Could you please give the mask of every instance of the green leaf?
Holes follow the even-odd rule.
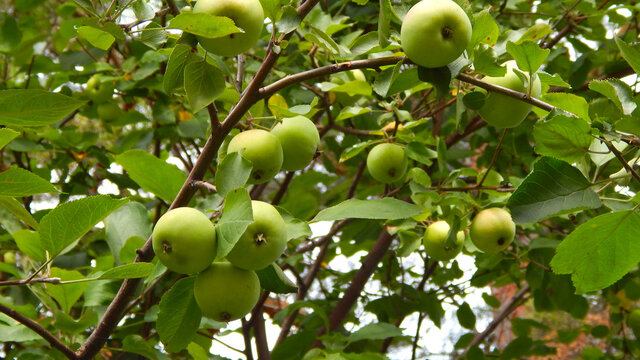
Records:
[[[218,241],[217,258],[223,258],[229,253],[245,230],[253,221],[253,215],[250,196],[244,188],[240,188],[228,192],[225,201],[222,216],[216,227],[217,237]]]
[[[225,36],[231,34],[241,32],[230,18],[221,16],[216,16],[204,13],[182,13],[172,19],[168,26],[171,29],[179,29],[189,33],[207,38],[216,38]]]
[[[86,40],[93,46],[103,50],[108,50],[115,41],[115,37],[111,34],[102,30],[89,26],[81,26],[77,28],[77,30],[79,35]]]
[[[127,335],[123,341],[123,348],[125,351],[144,356],[146,358],[154,360],[159,359],[152,345],[149,344],[142,336],[138,335]]]
[[[93,278],[102,280],[111,279],[120,279],[141,278],[146,277],[150,275],[154,267],[151,263],[142,262],[140,263],[135,263],[122,265],[108,270],[98,276]]]
[[[358,106],[345,106],[340,112],[336,118],[335,121],[340,121],[355,117],[356,116],[371,112],[371,108],[365,108]]]
[[[151,235],[152,225],[149,215],[149,211],[140,202],[128,202],[114,211],[106,217],[104,221],[105,229],[105,239],[116,262],[119,263],[128,262],[120,258],[119,254],[126,243],[131,237],[136,236],[146,239]]]
[[[140,149],[133,149],[116,156],[115,161],[122,166],[133,180],[145,190],[150,192],[162,199],[168,202],[172,202],[177,195],[179,191],[186,179],[184,172],[174,165],[166,162]]]
[[[536,152],[540,154],[557,158],[572,163],[578,161],[587,153],[593,139],[590,133],[590,126],[586,121],[580,118],[558,115],[549,120],[542,122],[538,122],[534,127],[533,132]]]
[[[41,336],[36,333],[32,330],[23,325],[16,322],[16,323],[9,326],[5,325],[0,325],[0,342],[12,342],[21,343],[31,341],[42,340]]]
[[[459,306],[456,312],[456,314],[459,324],[463,327],[470,330],[474,330],[476,322],[476,317],[468,303],[465,302]]]
[[[22,229],[13,233],[12,235],[17,245],[21,252],[35,260],[39,262],[43,262],[46,261],[46,255],[44,250],[41,245],[39,233],[37,232],[26,229]]]
[[[634,101],[634,94],[631,88],[625,83],[619,79],[609,79],[605,80],[594,80],[589,83],[589,87],[590,89],[599,93],[610,99],[623,114],[629,115],[636,109],[637,105]]]
[[[327,34],[323,31],[309,24],[305,25],[311,30],[304,34],[305,39],[313,43],[318,45],[333,54],[341,54],[341,49],[337,43]]]
[[[376,142],[372,140],[370,141],[369,141],[358,143],[344,150],[340,157],[340,162],[344,162],[354,157],[360,153],[369,146],[375,143]]]
[[[87,285],[86,281],[77,283],[65,284],[51,284],[47,283],[46,286],[47,294],[54,298],[61,308],[64,311],[68,313],[71,308],[82,295]],[[64,281],[79,280],[85,279],[85,277],[79,272],[75,270],[68,270],[52,267],[49,273],[49,277],[54,278],[59,278]]]
[[[283,9],[282,15],[280,19],[277,23],[277,28],[282,34],[287,34],[299,27],[301,23],[301,20],[295,8],[290,5],[286,5]]]
[[[10,197],[0,196],[0,206],[4,207],[8,211],[28,225],[33,229],[38,230],[39,226],[38,222],[34,219],[32,215],[25,209],[22,203],[14,198]]]
[[[15,131],[8,128],[1,128],[0,131],[0,150],[18,136],[20,133]]]
[[[401,61],[392,67],[388,67],[381,71],[376,77],[373,85],[373,89],[379,96],[386,97],[390,88],[392,83],[396,80],[400,73],[403,61]]]
[[[631,46],[618,37],[615,37],[615,42],[619,49],[622,56],[627,62],[632,67],[636,74],[640,73],[640,49],[638,45]]]
[[[313,222],[324,221],[340,220],[348,218],[377,219],[384,219],[391,220],[408,218],[412,216],[418,215],[423,212],[418,206],[393,198],[383,198],[370,200],[350,199],[332,207],[324,209],[317,214],[311,221]]]
[[[558,274],[570,274],[574,285],[578,292],[584,293],[599,290],[612,284],[637,266],[640,261],[640,243],[636,240],[640,238],[640,216],[632,210],[604,214],[591,219],[578,227],[561,242],[551,263],[554,272]]]
[[[377,27],[378,39],[379,45],[383,48],[387,47],[390,43],[391,34],[390,27],[391,19],[388,17],[391,12],[391,4],[390,0],[380,0],[379,5],[378,28]]]
[[[245,159],[237,152],[232,152],[234,153],[227,154],[218,166],[215,176],[215,183],[218,194],[223,197],[230,191],[244,186],[249,178],[252,168],[251,162]]]
[[[189,345],[199,327],[202,316],[201,311],[196,302],[195,297],[193,292],[195,277],[188,277],[178,280],[168,292],[163,295],[160,301],[158,317],[156,323],[156,327],[161,340],[165,344],[167,351],[171,353],[180,351],[184,349]]]
[[[499,28],[488,9],[485,9],[473,15],[474,17],[472,36],[467,48],[468,52],[472,53],[473,48],[479,43],[484,43],[490,46],[495,44],[499,35]]]
[[[519,69],[525,72],[535,73],[545,61],[550,52],[550,49],[543,49],[536,43],[532,41],[525,41],[519,44],[509,41],[506,46],[507,51],[516,61]]]
[[[54,257],[94,227],[97,223],[101,221],[109,214],[128,201],[125,199],[115,199],[105,195],[96,195],[61,204],[46,214],[42,219],[40,223],[40,234],[42,247],[50,253],[51,257]]]
[[[59,121],[86,103],[64,95],[45,91],[29,89],[30,90],[0,90],[0,125],[23,127],[50,125]]]
[[[547,93],[540,99],[562,110],[575,115],[586,120],[590,120],[589,109],[589,105],[583,97],[568,93]],[[549,113],[539,108],[533,108],[541,117],[545,116]]]
[[[452,78],[450,69],[447,66],[439,68],[425,68],[421,66],[418,66],[418,76],[421,81],[426,82],[432,84],[436,88],[437,92],[437,97],[442,98],[448,93],[450,84]]]
[[[364,326],[356,331],[349,335],[348,340],[354,342],[364,340],[383,340],[387,338],[394,337],[400,337],[404,336],[402,330],[395,326],[391,324],[387,323],[373,323]]]
[[[2,16],[0,19],[0,52],[4,53],[8,53],[15,49],[20,43],[22,38],[22,33],[15,18],[11,16]]]
[[[293,282],[287,277],[279,266],[274,263],[263,269],[255,271],[259,278],[261,287],[265,290],[270,292],[282,294],[289,293],[297,293],[297,288]]]
[[[350,96],[362,95],[365,96],[371,96],[372,92],[372,89],[368,82],[360,80],[354,80],[338,86],[331,88],[330,91],[335,92],[347,93]]]
[[[10,167],[7,171],[0,173],[0,196],[19,197],[28,196],[43,193],[54,193],[58,191],[52,184],[38,176],[24,169],[16,167]]]
[[[67,332],[73,334],[78,334],[82,332],[91,327],[96,325],[98,321],[98,313],[92,309],[82,314],[79,319],[75,319],[65,313],[60,311],[54,310],[55,324],[55,328],[60,331]]]
[[[516,43],[517,44],[527,41],[538,41],[545,36],[551,33],[552,30],[548,23],[537,23],[528,28],[527,30],[520,38]]]
[[[185,66],[191,61],[199,57],[191,51],[192,47],[184,44],[177,44],[172,51],[167,64],[166,70],[163,77],[163,87],[166,93],[170,94],[174,89],[181,88],[184,86],[184,74]]]
[[[572,86],[566,82],[562,78],[559,74],[554,74],[552,75],[543,71],[539,71],[537,74],[541,82],[542,83],[551,86],[557,86],[566,88],[570,88]]]
[[[531,223],[556,215],[587,209],[594,209],[601,206],[601,202],[597,194],[590,187],[591,185],[578,169],[563,161],[547,157],[543,157],[535,163],[533,170],[511,196],[507,203],[514,221],[518,223]]]
[[[194,61],[187,63],[184,69],[184,87],[191,106],[191,109],[194,113],[204,108],[223,93],[225,86],[224,76],[220,70],[205,61]]]

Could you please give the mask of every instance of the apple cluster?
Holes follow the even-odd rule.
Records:
[[[255,271],[265,268],[280,257],[284,251],[287,240],[285,222],[277,210],[270,204],[259,201],[252,201],[253,221],[248,227],[226,257],[226,261],[216,261],[218,245],[215,226],[205,214],[194,208],[183,207],[170,210],[160,218],[153,229],[152,238],[153,249],[160,262],[170,270],[178,273],[196,275],[194,294],[197,303],[204,315],[214,320],[226,322],[240,318],[250,312],[257,302],[260,294],[260,282]]]
[[[509,246],[515,237],[515,224],[507,211],[501,208],[489,208],[480,211],[473,219],[469,231],[470,238],[475,247],[484,252],[492,254],[500,252]],[[447,261],[456,257],[460,252],[464,244],[465,236],[464,231],[458,231],[453,239],[449,240],[450,225],[445,220],[440,220],[432,223],[426,228],[423,239],[423,244],[428,255],[435,261]]]
[[[320,140],[318,130],[311,120],[303,116],[296,116],[289,118],[284,118],[269,131],[258,129],[253,129],[242,132],[234,137],[229,143],[227,153],[237,152],[252,164],[252,171],[248,183],[255,184],[263,183],[272,179],[280,170],[293,171],[303,169],[314,159]]]

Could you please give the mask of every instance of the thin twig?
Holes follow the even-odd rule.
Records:
[[[629,172],[638,183],[640,183],[640,175],[631,167],[618,150],[611,142],[600,136],[600,140],[604,142],[605,144],[609,149],[615,156],[623,166],[627,172]]]
[[[503,142],[506,136],[508,130],[506,127],[503,131],[496,148],[494,151],[492,159],[488,167],[487,167],[485,172],[480,180],[476,185],[477,188],[481,187],[483,183],[489,174],[492,168],[495,164],[497,160],[497,158],[501,150]]]

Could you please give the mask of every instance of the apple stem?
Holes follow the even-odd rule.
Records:
[[[441,33],[444,39],[449,39],[453,37],[454,30],[451,28],[447,26],[445,26],[444,28],[443,26]]]

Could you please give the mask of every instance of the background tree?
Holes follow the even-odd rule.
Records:
[[[425,330],[449,321],[444,309],[454,309],[461,330],[450,356],[480,359],[486,357],[517,358],[557,354],[556,347],[576,343],[583,358],[632,358],[640,356],[636,302],[640,297],[640,217],[638,212],[640,117],[637,77],[640,65],[637,3],[625,1],[459,1],[473,25],[465,54],[443,68],[420,68],[403,56],[400,40],[401,21],[414,2],[351,0],[293,2],[261,0],[266,19],[256,46],[235,56],[213,54],[220,46],[209,43],[205,52],[196,39],[255,36],[250,24],[242,35],[231,20],[191,9],[186,1],[3,1],[0,14],[0,312],[1,357],[22,359],[163,358],[221,358],[209,350],[231,333],[242,333],[245,346],[237,357],[249,359],[370,359],[427,357]],[[193,294],[195,277],[168,271],[154,256],[150,237],[153,225],[169,208],[189,206],[205,212],[216,225],[219,258],[227,254],[252,220],[251,199],[275,204],[286,224],[287,248],[276,264],[258,271],[262,291],[254,309],[239,322],[222,323],[203,317]],[[270,181],[248,181],[256,165],[225,149],[233,135],[249,129],[272,129],[282,118],[309,117],[320,131],[319,152],[303,170],[280,172]],[[506,207],[517,225],[515,239],[507,249],[493,254],[479,252],[470,240],[468,228],[476,212],[489,207]],[[455,245],[457,231],[465,231],[464,254],[475,257],[475,273],[466,281],[457,260],[437,263],[422,247],[425,227],[441,219],[451,225],[446,243]],[[399,180],[373,179],[365,162],[370,149],[384,141],[402,145],[408,159],[407,173]],[[510,288],[513,295],[500,300],[486,292],[481,296],[494,314],[486,329],[475,324],[483,309],[472,307],[467,295],[488,288]],[[511,71],[525,87],[513,90],[496,79],[506,76],[508,60],[515,60],[519,71]],[[519,126],[491,121],[523,110],[527,115]],[[508,322],[512,338],[493,340],[494,329]],[[322,233],[310,231],[309,223],[326,224]],[[590,311],[603,315],[607,322],[590,321]],[[510,319],[511,313],[525,303],[527,310]],[[560,313],[569,315],[573,321],[555,321]],[[273,321],[280,334],[264,330]],[[211,289],[214,295],[226,296],[225,289]]]

